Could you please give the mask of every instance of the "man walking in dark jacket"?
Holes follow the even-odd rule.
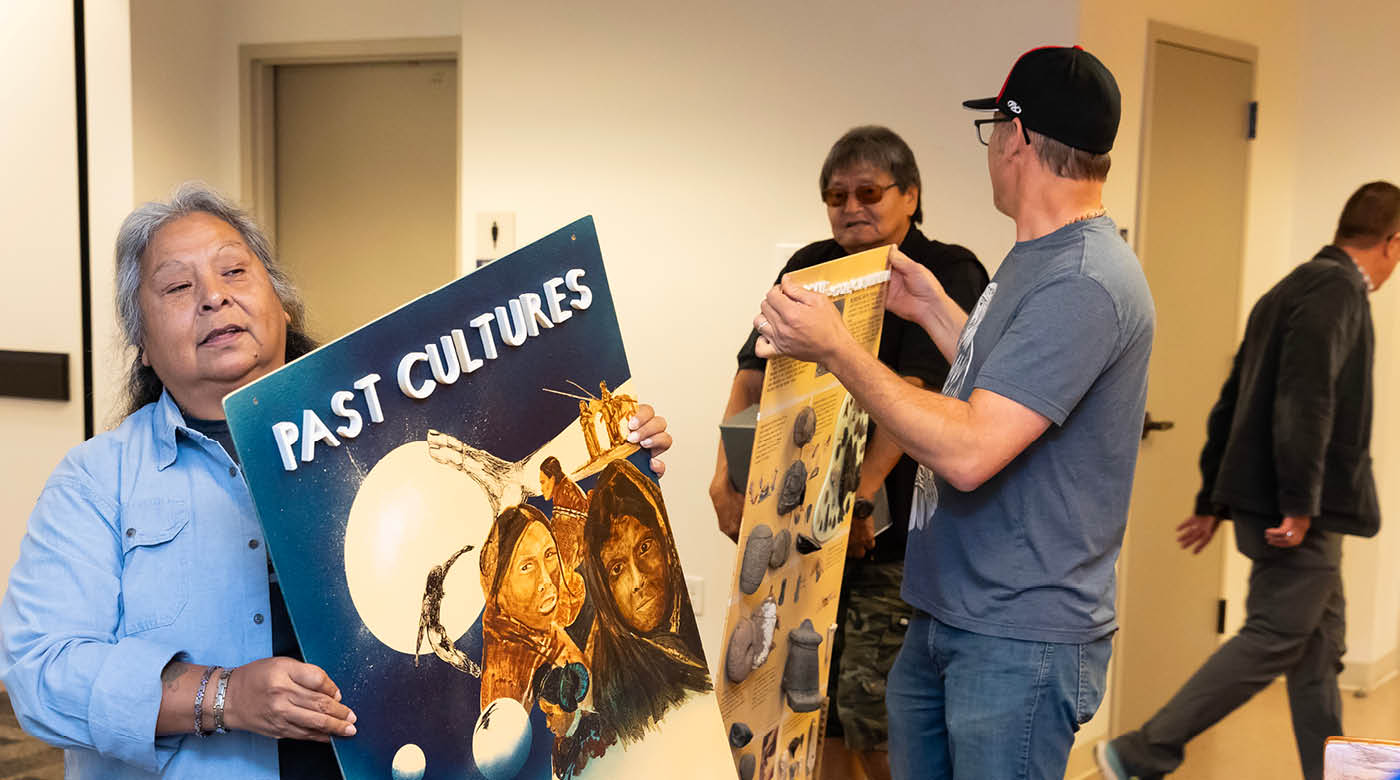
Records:
[[[1305,778],[1321,780],[1325,738],[1343,733],[1337,678],[1344,649],[1344,603],[1340,570],[1341,533],[1372,537],[1379,529],[1380,518],[1369,454],[1372,414],[1373,329],[1368,295],[1386,281],[1400,259],[1400,190],[1388,182],[1372,182],[1354,192],[1342,212],[1334,242],[1281,280],[1255,304],[1231,373],[1208,419],[1208,439],[1201,456],[1203,483],[1193,514],[1178,527],[1180,545],[1197,554],[1209,543],[1222,517],[1234,521],[1238,549],[1252,560],[1246,622],[1142,728],[1096,747],[1100,771],[1106,778],[1158,777],[1179,767],[1187,742],[1235,709],[1281,674],[1286,675],[1294,732]]]

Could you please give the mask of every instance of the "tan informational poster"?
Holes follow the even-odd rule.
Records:
[[[768,361],[759,408],[740,534],[739,555],[723,637],[724,656],[717,682],[720,705],[739,777],[745,780],[804,780],[817,776],[826,688],[851,512],[869,425],[868,418],[833,375],[816,364],[783,358]],[[889,247],[883,247],[798,271],[790,279],[831,296],[850,331],[874,355],[878,350],[883,320]]]

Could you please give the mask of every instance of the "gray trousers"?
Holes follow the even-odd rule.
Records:
[[[1345,608],[1340,571],[1341,535],[1311,530],[1298,547],[1284,550],[1265,543],[1264,529],[1278,525],[1279,519],[1235,514],[1236,545],[1252,562],[1245,624],[1238,634],[1224,643],[1144,727],[1116,738],[1112,744],[1130,774],[1142,778],[1160,777],[1182,764],[1185,744],[1237,708],[1279,676],[1285,674],[1294,734],[1306,780],[1321,780],[1325,738],[1342,734],[1340,693],[1336,682],[1345,648]],[[1267,746],[1251,745],[1241,749],[1258,750]]]

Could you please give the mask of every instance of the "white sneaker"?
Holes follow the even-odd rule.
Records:
[[[1106,740],[1098,742],[1094,747],[1093,752],[1096,765],[1101,777],[1105,780],[1131,780],[1116,751],[1112,746],[1111,741]]]

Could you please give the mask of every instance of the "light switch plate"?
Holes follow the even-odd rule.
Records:
[[[704,578],[696,576],[686,576],[686,584],[694,615],[698,617],[703,614]]]

